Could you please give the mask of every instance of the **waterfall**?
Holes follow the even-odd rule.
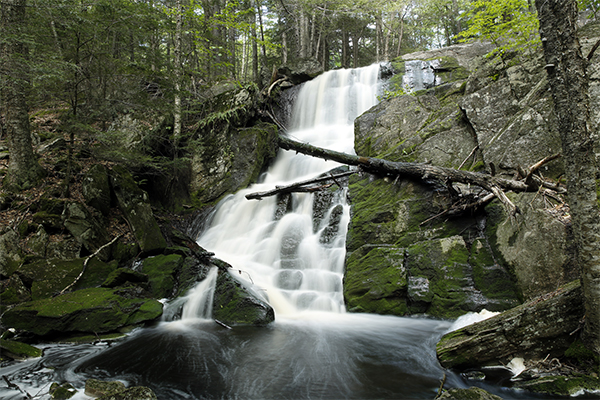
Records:
[[[342,285],[345,251],[345,239],[350,213],[345,191],[339,189],[334,196],[330,210],[319,224],[313,221],[313,193],[293,194],[286,215],[277,214],[278,200],[275,196],[258,201],[245,199],[247,193],[272,189],[276,186],[311,178],[335,168],[339,164],[280,150],[274,165],[261,177],[261,182],[226,198],[217,207],[211,225],[197,241],[200,245],[244,273],[233,275],[263,294],[277,315],[294,315],[302,311],[344,312]],[[298,140],[333,150],[354,153],[353,119],[377,103],[379,64],[359,69],[328,71],[312,81],[305,83],[298,96],[293,109],[290,136]],[[326,244],[321,243],[320,236],[334,218],[338,224],[336,236]],[[191,296],[185,306],[191,310],[196,307]]]

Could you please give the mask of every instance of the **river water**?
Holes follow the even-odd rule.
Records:
[[[125,381],[128,385],[149,386],[163,399],[434,399],[445,374],[447,387],[467,387],[475,384],[439,367],[435,354],[435,344],[452,326],[452,321],[346,313],[342,293],[346,229],[349,219],[349,207],[344,189],[332,197],[331,209],[315,224],[312,194],[294,194],[285,214],[278,213],[277,198],[266,198],[261,201],[247,201],[244,194],[314,177],[333,168],[338,164],[282,151],[258,184],[224,200],[218,207],[209,229],[197,240],[201,245],[243,272],[234,274],[273,306],[276,316],[275,322],[266,327],[236,327],[227,330],[210,319],[212,280],[203,281],[186,297],[181,320],[160,322],[156,326],[137,330],[119,341],[90,344],[43,344],[44,357],[5,366],[0,373],[32,396],[45,393],[51,382],[70,382],[81,391],[74,399],[87,399],[82,390],[88,378]],[[353,120],[376,103],[379,90],[378,65],[354,70],[331,71],[306,84],[301,91],[293,112],[291,137],[322,147],[353,153]],[[476,384],[506,398],[532,398],[525,394],[480,382]],[[0,399],[20,399],[23,393],[0,385]],[[322,241],[322,232],[330,227],[332,218],[336,220],[333,239]]]

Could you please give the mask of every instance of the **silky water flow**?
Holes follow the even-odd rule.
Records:
[[[165,307],[166,320],[155,327],[136,330],[125,339],[114,343],[67,345],[53,344],[44,346],[44,357],[4,368],[2,374],[29,392],[37,393],[52,382],[69,381],[81,390],[75,399],[87,399],[82,390],[88,378],[125,381],[129,386],[149,386],[163,399],[434,399],[445,373],[447,387],[462,387],[473,384],[450,372],[442,370],[436,360],[435,343],[451,326],[451,322],[422,318],[406,318],[345,312],[342,291],[346,232],[350,214],[345,191],[338,189],[331,208],[317,225],[313,221],[313,194],[292,194],[290,211],[280,216],[275,196],[258,201],[245,199],[245,194],[314,177],[335,168],[337,164],[281,150],[275,162],[259,183],[223,200],[218,206],[210,227],[199,239],[199,244],[233,266],[235,276],[268,302],[275,309],[276,321],[266,327],[239,326],[227,330],[211,320],[212,298],[217,271],[213,269],[188,295]],[[353,153],[353,119],[377,103],[379,65],[359,69],[329,71],[304,85],[295,104],[290,134],[294,139],[330,149]],[[320,239],[322,232],[329,224],[333,208],[340,217],[336,237],[324,244]],[[522,397],[517,393],[496,387],[485,387],[507,399]],[[17,390],[0,387],[0,398],[22,398]]]

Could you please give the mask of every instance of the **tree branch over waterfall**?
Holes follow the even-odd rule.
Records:
[[[512,216],[519,211],[512,202],[504,195],[504,191],[527,192],[537,192],[542,186],[565,194],[565,189],[553,183],[538,179],[531,179],[531,175],[527,174],[527,180],[517,180],[498,177],[488,174],[454,169],[436,166],[423,163],[401,162],[395,162],[378,158],[353,155],[326,149],[299,142],[283,136],[279,136],[279,145],[282,149],[295,151],[304,154],[353,166],[358,166],[363,170],[370,173],[380,175],[388,175],[417,180],[436,180],[450,186],[454,182],[479,186],[499,199]],[[258,199],[271,195],[275,195],[280,193],[297,191],[304,185],[329,179],[325,177],[278,188],[267,192],[248,194],[247,199]]]

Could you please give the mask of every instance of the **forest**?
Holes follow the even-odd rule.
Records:
[[[543,396],[568,396],[581,389],[597,395],[600,351],[600,231],[597,116],[598,46],[599,0],[112,0],[1,0],[0,9],[0,367],[7,369],[0,395],[30,397],[34,388],[53,398],[85,388],[86,396],[108,398],[111,387],[90,388],[98,377],[140,384],[124,398],[176,398],[180,390],[192,396],[276,398],[280,389],[276,378],[259,390],[260,375],[246,388],[230,382],[252,380],[250,372],[229,357],[252,348],[265,359],[300,359],[326,348],[321,371],[289,362],[294,384],[311,371],[308,388],[325,375],[333,382],[323,393],[342,397],[387,398],[387,390],[377,377],[379,358],[371,362],[366,342],[378,348],[376,357],[401,359],[406,349],[384,344],[404,340],[389,336],[394,330],[405,332],[404,320],[377,320],[374,315],[424,318],[426,327],[408,327],[407,338],[424,328],[428,349],[414,357],[434,359],[425,366],[402,366],[398,371],[427,368],[409,398],[436,390],[439,399],[462,399],[471,394],[453,391],[475,381],[473,368],[525,362],[524,388]],[[324,89],[309,84],[351,77],[362,85],[368,70],[390,79],[363,110],[359,106],[343,111],[354,118],[344,129],[351,129],[352,150],[329,150],[289,134],[293,102],[310,91],[319,96]],[[347,320],[331,318],[354,333],[339,342],[358,351],[339,365],[368,383],[355,394],[345,385],[356,376],[329,370],[346,351],[327,353],[339,335],[321,327],[289,332],[279,295],[299,310],[336,299],[326,311],[349,311]],[[267,253],[254,230],[236,243],[237,227],[273,213],[263,233],[282,231],[271,265],[278,271],[264,282],[251,261],[229,260],[210,247],[220,220],[229,232],[221,233],[225,247],[253,247]],[[286,152],[345,165],[309,178],[301,174],[274,187],[263,185]],[[414,92],[401,80],[414,54],[430,54],[427,67],[444,82]],[[162,329],[182,319],[215,345],[208,356]],[[450,320],[484,309],[505,313],[486,322],[450,332]],[[55,345],[64,341],[84,346],[74,375]],[[290,221],[307,193],[314,197],[308,229]],[[342,269],[320,276],[315,288],[305,289],[319,257]],[[192,317],[186,307],[198,299],[193,294],[211,283],[213,299]],[[284,397],[310,398],[320,393],[282,384]],[[273,353],[262,353],[264,335],[290,335],[290,343],[273,339]],[[46,367],[60,372],[40,379],[49,389],[22,378],[29,373],[44,375]],[[272,207],[239,209],[230,204],[238,197]],[[305,100],[316,114],[332,112],[326,100]],[[121,344],[97,355],[91,345],[115,339]],[[39,356],[42,360],[21,370],[13,361]],[[172,355],[172,376],[164,380],[160,366]],[[260,367],[279,377],[289,370],[266,364]],[[551,228],[531,216],[553,214]],[[499,395],[511,380],[488,384]],[[316,242],[319,256],[301,251]],[[547,265],[525,268],[528,257]],[[558,377],[547,390],[545,373]],[[219,325],[198,325],[198,315]],[[301,169],[304,161],[292,161],[288,170]],[[315,295],[331,279],[333,290]],[[203,378],[193,384],[186,370]],[[462,55],[464,48],[476,48],[475,55]],[[402,393],[402,380],[389,393]],[[137,349],[157,346],[157,354]],[[235,224],[223,223],[228,212]]]

